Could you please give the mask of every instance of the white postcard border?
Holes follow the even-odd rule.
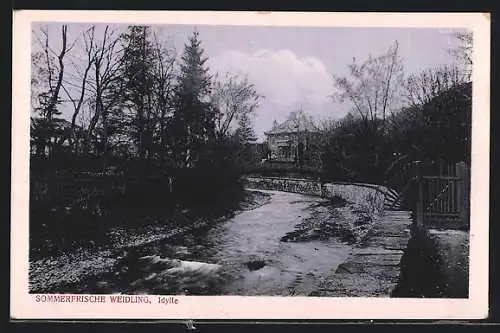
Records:
[[[490,64],[490,15],[485,13],[339,13],[231,12],[168,12],[128,11],[27,11],[14,11],[13,18],[13,69],[11,217],[11,317],[17,319],[358,319],[471,319],[486,317],[488,312],[489,170]],[[470,278],[469,299],[418,299],[283,297],[198,296],[176,296],[178,304],[156,304],[156,296],[150,296],[153,304],[111,304],[109,300],[105,303],[39,303],[28,293],[29,241],[29,154],[30,66],[31,23],[36,21],[65,22],[160,24],[303,26],[370,27],[398,27],[467,28],[474,32],[473,73],[473,120],[471,177]]]

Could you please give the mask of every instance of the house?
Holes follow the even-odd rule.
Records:
[[[301,110],[290,113],[289,117],[284,122],[280,124],[274,121],[273,126],[269,131],[265,132],[269,149],[269,154],[268,159],[271,161],[303,164],[305,155],[310,145],[311,140],[315,137],[318,131],[310,116],[308,116]]]

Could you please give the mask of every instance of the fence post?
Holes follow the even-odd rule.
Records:
[[[423,228],[423,196],[422,183],[423,179],[421,173],[420,166],[419,168],[420,161],[416,161],[416,179],[418,187],[417,201],[416,212],[416,219],[417,227],[421,228],[422,226]]]
[[[469,205],[470,205],[469,198],[469,176],[467,166],[464,162],[460,162],[456,164],[456,168],[457,176],[460,177],[459,182],[457,195],[459,202],[458,206],[462,224],[462,226],[467,227],[469,226],[469,210],[470,212]]]

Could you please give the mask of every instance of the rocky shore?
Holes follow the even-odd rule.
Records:
[[[326,199],[318,204],[310,205],[311,216],[300,223],[296,225],[296,229],[288,233],[280,239],[284,242],[296,242],[321,239],[337,238],[349,244],[357,244],[363,241],[371,229],[377,221],[377,216],[370,212],[359,204],[347,202],[339,197],[330,200]]]
[[[295,229],[282,237],[281,242],[305,242],[315,240],[326,240],[330,238],[335,238],[351,246],[348,256],[330,275],[324,277],[320,283],[310,296],[334,297],[390,297],[397,285],[401,274],[401,261],[411,235],[410,230],[412,220],[409,212],[401,211],[388,211],[381,215],[366,209],[364,205],[345,201],[338,197],[333,200],[325,200],[310,206],[311,216],[297,225]]]

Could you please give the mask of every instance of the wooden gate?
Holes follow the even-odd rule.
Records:
[[[419,174],[417,177],[418,189],[417,214],[417,224],[421,226],[440,228],[469,228],[469,207],[470,203],[469,186],[470,180],[468,166],[464,163],[456,163],[458,164],[444,166],[440,165],[438,175],[425,175]]]

